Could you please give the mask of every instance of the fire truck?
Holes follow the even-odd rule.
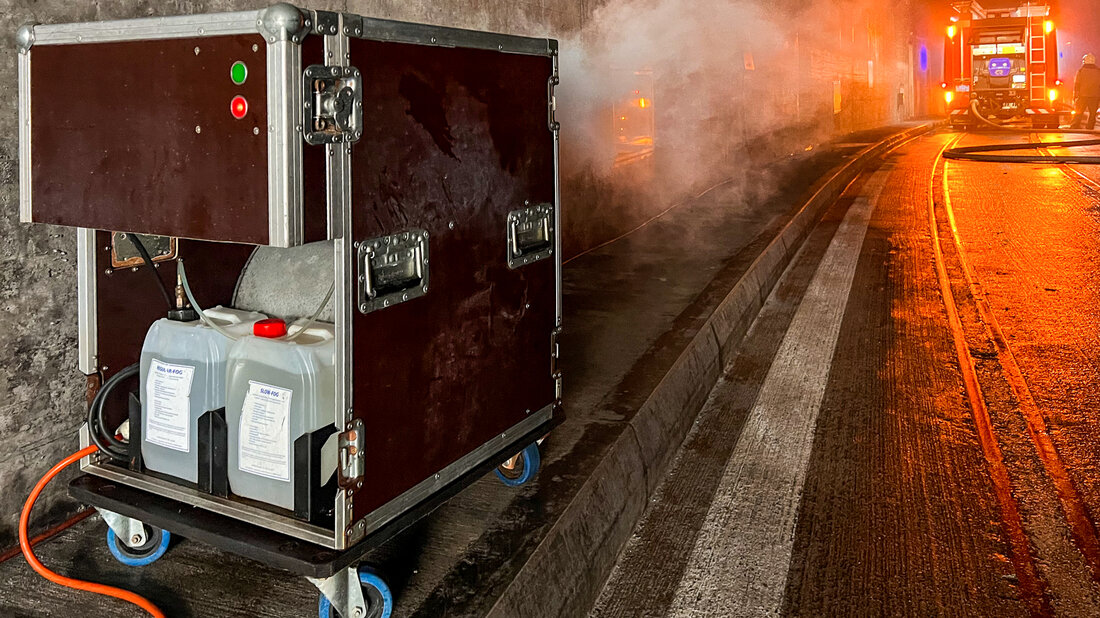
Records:
[[[971,0],[952,3],[955,13],[947,27],[945,39],[943,97],[952,126],[968,127],[976,125],[984,119],[996,123],[1028,120],[1035,128],[1057,128],[1064,108],[1062,83],[1058,76],[1057,30],[1055,25],[1053,2],[1048,0]]]

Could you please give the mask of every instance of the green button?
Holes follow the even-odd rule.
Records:
[[[243,84],[246,81],[248,72],[247,67],[243,61],[236,61],[231,68],[231,78],[234,84],[239,85]]]

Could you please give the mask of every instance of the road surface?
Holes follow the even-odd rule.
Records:
[[[1100,546],[1094,521],[1100,512],[1100,337],[1100,172],[1093,168],[944,161],[945,147],[1038,140],[1037,135],[943,133],[906,143],[854,183],[820,223],[773,293],[714,391],[592,610],[592,616],[799,616],[848,615],[1100,616]]]

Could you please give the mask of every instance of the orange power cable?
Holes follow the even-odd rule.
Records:
[[[67,457],[52,468],[40,479],[30,493],[21,513],[19,525],[19,544],[25,558],[32,569],[44,578],[56,584],[75,589],[109,596],[129,602],[140,607],[156,618],[165,618],[164,613],[152,603],[138,594],[115,587],[74,579],[60,575],[46,568],[34,555],[28,533],[28,525],[30,513],[38,497],[47,484],[64,469],[82,458],[94,454],[99,448],[93,444]]]

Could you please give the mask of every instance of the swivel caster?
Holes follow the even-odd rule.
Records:
[[[536,442],[529,445],[522,451],[497,467],[496,474],[504,484],[513,487],[522,486],[531,480],[538,471],[540,464],[539,444]]]
[[[119,538],[114,529],[109,528],[107,534],[107,543],[109,551],[122,564],[133,567],[141,567],[155,562],[165,554],[171,541],[171,535],[168,531],[142,524],[143,532],[130,537],[129,541],[137,544],[132,546]]]
[[[318,618],[390,618],[394,604],[391,590],[381,577],[365,566],[361,566],[354,570],[350,569],[325,580],[311,580],[321,591],[318,603]],[[345,587],[343,598],[330,600],[327,594],[337,594],[341,587],[336,583],[349,575],[357,575],[361,591],[357,598],[355,591]],[[350,614],[346,615],[335,608],[333,601],[349,609]]]

